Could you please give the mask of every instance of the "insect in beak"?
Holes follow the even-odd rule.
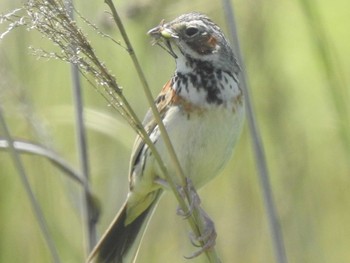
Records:
[[[153,40],[153,45],[157,44],[158,45],[166,51],[172,56],[176,59],[177,57],[176,53],[173,50],[171,44],[171,40],[174,39],[178,38],[177,34],[171,29],[164,26],[164,20],[162,20],[159,26],[156,27],[148,31],[147,34],[151,36]]]

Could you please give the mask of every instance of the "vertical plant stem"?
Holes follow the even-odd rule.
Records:
[[[79,72],[75,65],[71,65],[72,82],[73,82],[72,88],[74,97],[75,110],[76,128],[77,145],[80,164],[81,168],[81,172],[84,178],[83,192],[84,198],[84,210],[85,218],[87,226],[88,251],[92,250],[96,243],[96,220],[94,217],[93,207],[92,209],[91,205],[89,179],[90,175],[87,140],[86,137],[86,132],[84,122],[84,116],[82,96],[82,92],[80,83]]]
[[[263,194],[263,198],[271,233],[272,239],[276,260],[279,263],[287,263],[287,259],[283,237],[272,192],[266,160],[262,141],[257,123],[255,117],[252,103],[250,97],[249,86],[246,74],[245,66],[242,58],[236,26],[233,9],[230,0],[223,0],[223,5],[227,22],[236,52],[242,71],[240,78],[241,87],[242,87],[245,94],[245,100],[247,119],[250,129],[257,169],[259,176],[261,189]]]
[[[36,199],[31,187],[24,167],[20,156],[16,150],[14,146],[14,142],[11,135],[8,127],[5,120],[1,106],[0,107],[0,126],[2,129],[5,137],[8,143],[9,151],[13,162],[22,183],[31,205],[35,216],[38,221],[43,236],[51,254],[53,262],[57,263],[61,262],[60,261],[59,255],[53,240],[49,232],[45,218],[43,214],[40,206]]]
[[[76,125],[76,132],[77,146],[80,165],[82,174],[84,178],[85,183],[83,185],[83,196],[84,202],[83,209],[83,213],[86,223],[87,231],[86,231],[88,243],[87,252],[93,251],[92,250],[95,245],[97,237],[96,234],[96,220],[94,217],[94,213],[91,201],[89,182],[90,172],[89,166],[88,149],[85,126],[84,122],[83,97],[81,86],[80,74],[77,66],[71,63],[72,88],[74,100],[75,115]],[[73,18],[73,13],[72,9],[73,5],[72,0],[65,2],[67,10],[71,18]],[[73,46],[70,48],[74,49],[77,48]]]

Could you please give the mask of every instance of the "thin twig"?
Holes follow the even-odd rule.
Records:
[[[5,120],[1,106],[0,107],[0,125],[2,129],[6,139],[8,143],[10,155],[16,169],[20,177],[22,183],[24,187],[35,216],[38,220],[41,231],[51,254],[52,260],[56,263],[60,263],[59,255],[54,242],[49,231],[46,221],[40,206],[36,199],[31,187],[24,167],[20,156],[15,149],[13,140],[8,127]]]
[[[151,108],[153,115],[160,130],[162,138],[163,139],[171,159],[176,170],[176,176],[178,176],[185,190],[186,197],[189,203],[191,203],[192,196],[186,190],[187,181],[173,147],[168,134],[157,109],[147,81],[140,65],[122,22],[112,1],[113,0],[105,0],[105,3],[110,7],[112,14],[127,47],[128,52],[133,62],[145,93],[148,102]],[[192,229],[197,236],[201,236],[204,232],[205,225],[200,219],[199,212],[196,208],[190,213],[189,222]],[[176,184],[171,176],[166,169],[162,170],[163,173],[183,211],[187,212],[189,209],[185,201],[178,191]],[[221,262],[215,249],[212,248],[209,250],[204,251],[210,262]],[[205,245],[202,241],[201,245]]]
[[[264,203],[270,228],[275,254],[276,262],[281,263],[287,263],[287,258],[284,245],[283,236],[281,231],[277,213],[270,183],[268,169],[264,151],[263,143],[259,131],[250,97],[248,79],[247,79],[245,67],[241,53],[234,15],[233,7],[229,0],[223,0],[223,4],[225,12],[226,19],[236,52],[242,71],[240,75],[240,80],[241,86],[245,94],[245,100],[247,119],[250,129],[251,136],[253,143],[255,157],[261,188],[263,195]]]

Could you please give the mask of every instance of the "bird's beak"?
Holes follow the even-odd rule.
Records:
[[[165,26],[164,25],[164,21],[162,21],[159,26],[156,27],[148,31],[147,34],[153,38],[153,44],[156,44],[160,46],[176,59],[177,57],[176,53],[173,50],[171,44],[171,40],[179,38],[176,32],[170,28]]]
[[[147,34],[151,36],[152,37],[157,40],[158,39],[163,38],[167,40],[174,39],[174,38],[178,38],[178,36],[175,31],[171,29],[166,27],[161,23],[162,24],[148,31]]]

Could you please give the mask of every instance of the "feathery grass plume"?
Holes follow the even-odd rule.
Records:
[[[0,23],[8,23],[8,29],[0,35],[3,37],[16,28],[20,26],[25,27],[28,31],[33,30],[37,31],[59,48],[59,51],[55,52],[31,47],[32,53],[40,58],[53,59],[58,59],[76,65],[80,72],[93,87],[108,101],[109,105],[116,109],[130,125],[142,138],[147,137],[147,133],[143,129],[141,122],[133,111],[127,100],[122,93],[122,89],[118,84],[114,75],[108,69],[104,63],[96,54],[94,49],[82,31],[71,17],[63,1],[59,0],[30,0],[21,7],[4,15],[0,15]],[[93,28],[98,34],[111,40],[123,48],[121,44],[99,30],[84,18],[74,9],[78,16],[84,22]]]
[[[109,103],[113,107],[118,110],[121,114],[134,128],[138,129],[138,124],[135,124],[134,118],[130,112],[130,108],[125,106],[126,100],[122,94],[122,90],[117,83],[115,76],[112,75],[103,62],[99,59],[90,43],[82,31],[77,25],[75,21],[71,19],[63,2],[59,0],[51,0],[47,1],[35,0],[30,0],[24,4],[24,6],[6,14],[0,16],[0,23],[8,23],[8,27],[6,31],[2,33],[0,39],[5,37],[8,33],[20,26],[24,27],[28,30],[36,30],[59,47],[58,53],[30,47],[34,55],[38,56],[39,58],[56,59],[71,63],[77,66],[82,75],[86,78]],[[119,42],[114,40],[109,36],[101,32],[78,13],[76,12],[81,19],[91,27],[100,35],[113,40],[113,42],[120,45]]]
[[[37,30],[60,48],[60,53],[54,52],[48,52],[38,49],[32,49],[39,57],[60,59],[73,64],[77,66],[79,70],[83,75],[109,102],[115,108],[128,120],[129,115],[127,110],[122,106],[122,101],[119,96],[122,92],[116,81],[115,77],[111,74],[103,62],[97,56],[92,46],[74,20],[71,19],[63,2],[58,0],[42,1],[34,1],[32,0],[27,2],[24,7],[28,15],[27,28]]]

